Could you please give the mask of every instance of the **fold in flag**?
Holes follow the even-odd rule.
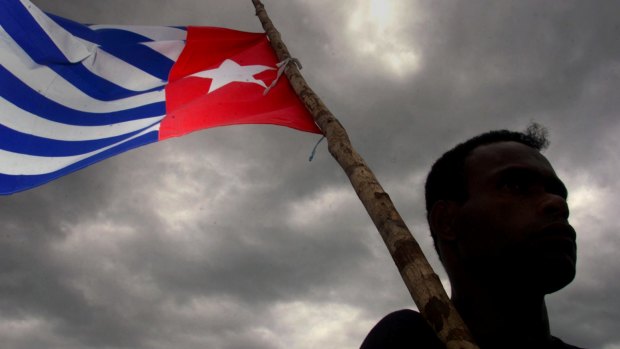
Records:
[[[321,133],[284,76],[277,82],[277,59],[264,33],[250,33],[221,28],[197,27],[83,25],[60,17],[44,13],[27,0],[1,0],[0,9],[0,194],[10,194],[37,186],[106,158],[139,146],[206,128],[237,124],[276,124],[308,132]]]

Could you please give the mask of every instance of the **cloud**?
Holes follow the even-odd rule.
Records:
[[[275,349],[293,347],[358,347],[371,326],[389,311],[414,306],[392,260],[344,174],[321,143],[312,163],[306,160],[318,136],[270,126],[237,126],[212,129],[130,151],[30,191],[0,199],[0,340],[7,349],[54,348],[238,348]],[[355,147],[373,169],[445,283],[445,276],[435,255],[424,218],[423,181],[434,159],[458,142],[485,130],[501,128],[522,129],[533,119],[550,127],[551,145],[546,154],[570,190],[571,219],[579,235],[578,276],[569,287],[547,298],[553,332],[568,342],[587,347],[613,349],[620,345],[617,296],[620,288],[617,278],[618,225],[615,221],[618,166],[620,62],[618,4],[611,2],[541,2],[301,1],[266,2],[266,6],[293,55],[301,60],[305,77],[347,129]],[[187,23],[260,31],[251,3],[211,1],[136,1],[40,0],[35,3],[50,12],[85,22],[182,25]]]

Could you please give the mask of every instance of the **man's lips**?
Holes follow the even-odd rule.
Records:
[[[548,238],[567,239],[572,241],[576,241],[576,233],[573,227],[569,224],[565,222],[553,222],[555,223],[548,224],[542,227],[533,237],[538,238],[546,239]]]
[[[536,241],[547,246],[551,245],[558,246],[566,246],[572,250],[576,249],[576,233],[573,227],[569,224],[565,222],[555,222],[544,226],[531,236],[532,241]]]

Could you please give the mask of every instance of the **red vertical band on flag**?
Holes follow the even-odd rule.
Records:
[[[262,33],[250,33],[221,28],[203,27],[189,27],[186,45],[178,60],[172,68],[166,88],[166,117],[162,120],[159,135],[159,140],[181,135],[201,129],[220,126],[239,124],[275,124],[309,132],[321,133],[302,103],[296,95],[285,76],[282,76],[275,86],[264,96],[265,87],[270,85],[277,76],[277,59],[269,44],[267,37]]]

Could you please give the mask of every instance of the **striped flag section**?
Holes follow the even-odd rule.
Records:
[[[284,77],[277,81],[277,60],[264,33],[250,33],[221,28],[205,27],[191,27],[84,25],[43,12],[27,0],[1,0],[0,5],[0,194],[10,194],[34,187],[109,157],[139,146],[206,128],[237,124],[275,124],[313,133],[321,133]]]

